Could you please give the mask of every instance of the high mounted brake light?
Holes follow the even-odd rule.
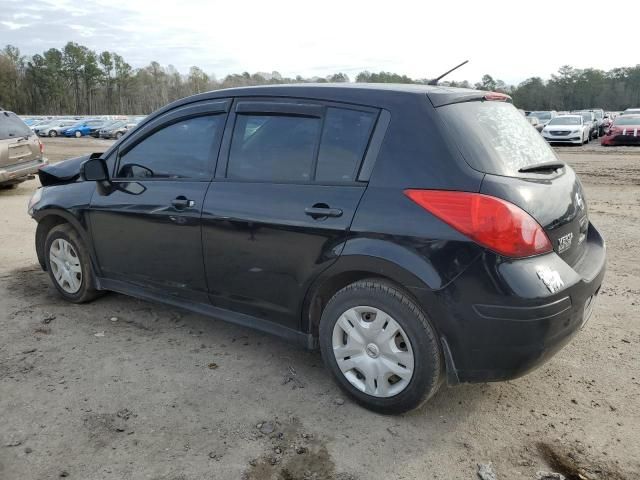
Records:
[[[479,244],[501,255],[514,258],[528,257],[552,251],[552,245],[542,227],[525,211],[513,204],[499,198],[478,193],[434,190],[424,190],[411,189],[403,191],[410,199],[435,216]]]
[[[512,100],[510,96],[502,93],[496,92],[490,92],[483,96],[484,100],[490,101],[494,101],[511,102]]]

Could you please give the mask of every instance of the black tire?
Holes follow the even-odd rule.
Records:
[[[319,329],[319,342],[324,363],[334,376],[339,386],[358,403],[368,409],[385,414],[398,414],[417,408],[433,396],[440,386],[443,377],[442,372],[443,361],[437,334],[422,310],[412,299],[393,284],[379,279],[368,279],[353,283],[337,292],[327,304],[322,314]],[[373,307],[388,313],[405,331],[411,344],[415,360],[413,374],[407,386],[399,394],[389,397],[379,397],[367,394],[353,386],[340,370],[333,351],[332,339],[334,326],[342,314],[351,308],[364,305]]]
[[[47,135],[50,137],[57,137],[57,131],[55,130],[50,130],[49,134]]]
[[[115,134],[115,138],[118,139],[120,139],[123,135],[123,133],[122,132],[118,132]]]
[[[53,284],[64,299],[73,303],[83,303],[91,301],[98,297],[101,293],[96,289],[95,278],[91,264],[90,256],[84,243],[75,229],[66,223],[53,227],[47,234],[44,247],[44,255],[48,274]],[[82,278],[80,284],[80,288],[74,293],[70,293],[64,290],[59,284],[54,275],[50,261],[50,251],[52,243],[58,238],[62,238],[71,244],[76,253],[79,260],[82,271]]]

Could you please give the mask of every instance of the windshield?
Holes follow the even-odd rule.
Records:
[[[13,113],[4,111],[0,112],[0,140],[5,140],[13,138],[17,138],[26,137],[32,135],[33,133],[28,126]]]
[[[629,125],[640,125],[640,115],[626,115],[624,116],[618,117],[614,122],[614,126]]]
[[[447,105],[437,108],[459,147],[465,159],[474,169],[491,174],[513,176],[519,175],[518,170],[525,167],[546,162],[557,162],[558,158],[536,129],[531,126],[512,104],[503,102],[489,101],[473,101]]]
[[[552,126],[553,125],[580,125],[581,123],[581,118],[577,116],[560,116],[562,117],[557,117],[551,120],[548,125]]]
[[[551,112],[545,111],[535,111],[537,112],[532,112],[528,115],[532,117],[536,117],[541,121],[546,121],[551,119]]]

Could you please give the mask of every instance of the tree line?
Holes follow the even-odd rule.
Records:
[[[145,67],[135,69],[118,53],[106,51],[99,53],[75,42],[68,42],[62,49],[52,48],[30,57],[24,56],[16,46],[8,45],[0,51],[0,107],[23,114],[147,114],[174,100],[197,93],[224,88],[270,84],[313,82],[349,82],[350,78],[345,73],[337,73],[324,77],[304,78],[298,75],[294,78],[284,77],[276,71],[271,72],[231,74],[220,80],[193,65],[187,74],[181,74],[173,65],[163,66],[154,61]],[[439,82],[445,85],[504,92],[512,96],[515,105],[526,110],[569,110],[592,107],[601,107],[607,110],[620,110],[632,106],[640,107],[640,64],[633,67],[621,67],[606,71],[595,69],[578,69],[565,65],[547,81],[537,76],[530,78],[517,85],[510,85],[487,74],[478,83],[446,81]],[[390,72],[375,73],[364,71],[355,76],[355,82],[389,83],[428,83],[428,78],[416,79]]]

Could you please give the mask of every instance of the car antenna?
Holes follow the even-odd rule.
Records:
[[[431,85],[437,85],[439,81],[450,73],[456,70],[464,65],[470,61],[466,60],[463,62],[434,79],[431,80],[426,84]]]

